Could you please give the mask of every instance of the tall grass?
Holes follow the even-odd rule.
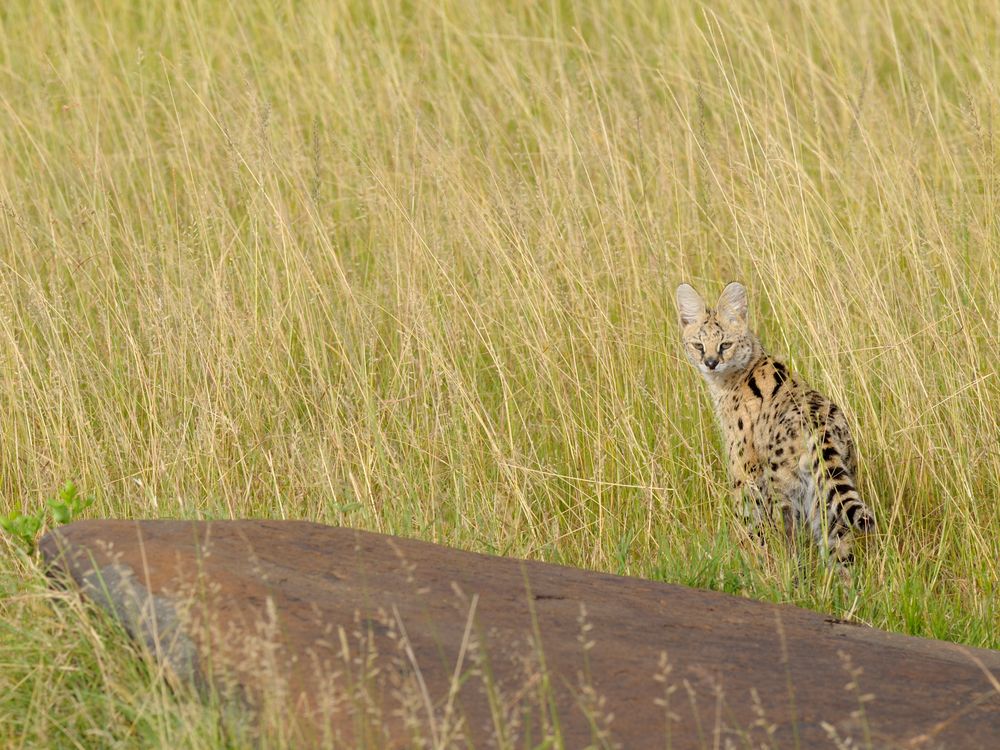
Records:
[[[640,3],[209,2],[142,3],[5,3],[0,22],[0,511],[31,509],[68,478],[99,497],[93,514],[110,517],[302,518],[418,537],[459,547],[704,586],[816,608],[896,631],[1000,648],[1000,382],[996,341],[1000,307],[1000,176],[993,120],[1000,104],[1000,5],[983,2]],[[725,467],[705,388],[679,354],[672,293],[682,279],[713,296],[732,278],[749,285],[755,326],[766,344],[848,411],[862,455],[861,488],[881,524],[858,563],[858,596],[846,595],[821,568],[803,579],[787,549],[760,552],[742,544],[726,490]],[[128,743],[139,725],[151,741],[180,745],[170,713],[152,711],[157,683],[50,610],[35,568],[9,549],[0,561],[0,744],[33,744]],[[59,718],[92,711],[93,727]],[[63,654],[75,649],[89,655],[72,667]]]

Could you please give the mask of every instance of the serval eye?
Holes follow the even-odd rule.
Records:
[[[726,350],[732,346],[732,342],[722,342],[724,343],[720,343],[719,348],[720,353]]]
[[[700,343],[695,342],[693,345],[696,350],[701,353],[704,353],[704,346]]]

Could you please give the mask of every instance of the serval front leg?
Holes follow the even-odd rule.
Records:
[[[766,545],[765,525],[770,517],[770,501],[760,472],[747,471],[733,477],[732,482],[733,498],[737,514],[748,537],[762,547]]]

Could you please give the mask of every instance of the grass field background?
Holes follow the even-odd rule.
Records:
[[[1000,155],[994,121],[1000,112],[1000,5],[987,2],[509,2],[100,2],[4,3],[0,23],[0,512],[30,512],[69,479],[98,499],[88,517],[293,518],[356,526],[486,552],[535,558],[799,604],[900,632],[1000,648],[1000,355]],[[750,288],[752,322],[766,344],[847,411],[861,452],[860,487],[881,525],[860,555],[854,593],[818,567],[803,580],[788,549],[761,552],[742,542],[728,497],[725,466],[706,390],[679,350],[673,290],[687,280],[712,299],[733,278]],[[0,542],[0,745],[15,747],[199,747],[218,739],[212,712],[166,691],[117,634],[70,604],[55,606],[32,559],[7,537]]]

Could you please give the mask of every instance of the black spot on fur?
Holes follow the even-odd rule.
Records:
[[[830,478],[835,480],[837,479],[846,478],[848,475],[846,470],[843,467],[837,466],[831,469],[828,474]]]
[[[858,518],[854,525],[858,529],[863,532],[870,531],[874,526],[874,520],[870,514],[864,511]]]
[[[756,380],[755,373],[751,373],[751,374],[748,378],[748,386],[755,397],[759,400],[763,399],[762,393]]]
[[[774,367],[775,369],[774,374],[775,382],[771,394],[772,399],[775,396],[787,379],[787,372],[784,367],[784,366],[779,363],[775,363]]]
[[[743,422],[742,417],[738,418],[738,429],[742,431],[744,426]]]
[[[836,490],[842,494],[845,494],[853,491],[854,487],[849,483],[841,483],[836,485]]]
[[[835,458],[839,456],[838,450],[832,446],[825,446],[822,452],[823,458],[826,461],[830,461]]]
[[[779,447],[775,450],[775,454],[778,458],[782,456],[784,452],[784,448]]]

